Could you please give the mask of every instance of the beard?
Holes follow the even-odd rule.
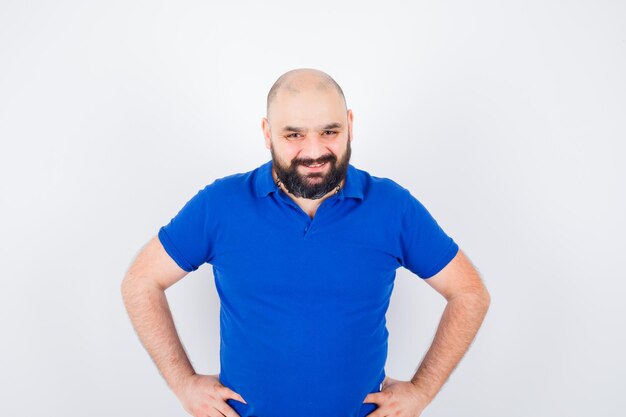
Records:
[[[306,159],[298,160],[293,159],[288,167],[283,166],[277,159],[272,146],[270,148],[273,166],[278,178],[289,192],[295,196],[314,200],[321,198],[334,189],[345,179],[351,154],[350,140],[348,140],[346,152],[341,160],[337,163],[337,157],[333,154],[329,154],[315,160]],[[313,172],[303,175],[298,172],[298,167],[304,163],[311,164],[326,163],[330,164],[326,172]],[[314,178],[322,178],[318,181]]]

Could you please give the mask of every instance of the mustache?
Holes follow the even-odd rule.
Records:
[[[306,159],[296,160],[292,161],[292,166],[308,164],[307,165],[317,164],[321,164],[327,162],[335,162],[336,158],[333,156],[329,156],[327,157],[322,158],[315,160],[310,159]]]

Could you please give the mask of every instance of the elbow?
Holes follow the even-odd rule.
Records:
[[[147,293],[156,291],[164,293],[166,289],[161,286],[154,280],[129,272],[124,277],[120,285],[120,292],[123,299],[125,300],[137,297],[143,297]]]
[[[128,304],[131,300],[135,299],[145,293],[145,280],[140,280],[135,276],[131,274],[127,274],[122,280],[120,287],[120,292],[122,299],[125,304]]]
[[[488,308],[491,302],[491,296],[489,292],[486,287],[483,286],[482,289],[481,294],[481,298]]]
[[[491,301],[491,296],[487,289],[483,285],[483,287],[462,293],[455,297],[453,297],[448,301],[452,301],[457,299],[469,308],[475,311],[482,311],[485,315],[489,308]]]
[[[482,296],[482,299],[484,307],[485,313],[487,312],[490,306],[491,302],[491,296],[486,287]]]
[[[122,280],[120,286],[120,292],[122,299],[125,304],[129,296],[134,292],[133,289],[133,284],[132,279],[130,275],[126,275]]]
[[[484,288],[477,294],[476,299],[476,307],[479,312],[480,310],[484,319],[489,309],[491,302],[491,296],[488,290]]]
[[[476,289],[475,294],[475,296],[477,300],[477,304],[478,303],[483,307],[485,311],[487,311],[490,305],[491,301],[491,296],[484,284],[482,284]]]

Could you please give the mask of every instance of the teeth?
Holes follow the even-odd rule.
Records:
[[[309,167],[319,167],[323,165],[325,163],[320,163],[322,164],[312,165],[306,165]]]

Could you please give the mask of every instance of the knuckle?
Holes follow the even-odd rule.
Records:
[[[218,407],[216,407],[218,411],[227,417],[239,417],[239,415],[235,412],[233,408],[231,408],[226,402],[222,402]]]
[[[231,409],[226,415],[228,417],[240,417],[238,413],[235,411]]]

